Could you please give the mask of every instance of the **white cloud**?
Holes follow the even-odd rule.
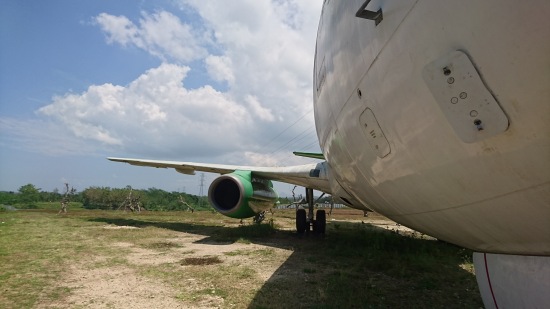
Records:
[[[138,22],[125,17],[102,13],[93,19],[105,34],[108,43],[137,47],[163,60],[162,64],[147,71],[126,85],[115,85],[108,83],[92,85],[83,93],[70,93],[53,97],[52,102],[37,111],[37,116],[45,120],[24,122],[23,128],[49,123],[48,128],[57,134],[53,146],[68,152],[75,145],[86,144],[82,149],[95,149],[112,154],[123,153],[158,158],[186,159],[199,156],[206,161],[216,156],[236,164],[279,165],[290,153],[290,149],[281,154],[281,146],[305,130],[312,129],[314,125],[310,114],[292,127],[287,128],[312,108],[312,78],[314,45],[318,20],[322,3],[315,0],[302,1],[234,0],[230,5],[211,1],[182,0],[181,4],[199,17],[201,23],[182,21],[175,12],[159,11],[152,13],[143,12]],[[219,90],[204,80],[202,86],[186,87],[185,82],[191,72],[203,77],[207,75],[215,82],[227,82],[227,89]],[[313,133],[308,140],[287,144],[295,150],[306,150],[299,146],[314,144],[316,139]],[[28,134],[47,140],[47,136],[29,128]],[[9,130],[23,136],[24,132],[9,125]],[[63,136],[72,143],[66,147],[61,142]],[[44,141],[40,151],[51,152]],[[273,138],[284,129],[285,133],[273,142]],[[204,67],[198,66],[196,60],[202,61]]]
[[[254,152],[246,151],[244,154],[247,160],[250,164],[252,166],[277,166],[280,159],[270,154],[265,154]]]
[[[205,60],[206,65],[208,73],[213,80],[221,82],[226,81],[230,84],[233,84],[235,80],[232,67],[232,61],[230,57],[224,56],[217,56],[209,55]]]
[[[210,150],[235,149],[244,144],[247,126],[251,117],[247,109],[231,100],[227,95],[207,86],[191,90],[184,88],[183,81],[190,68],[166,63],[157,68],[151,69],[126,86],[117,86],[109,84],[91,86],[82,94],[69,94],[53,98],[53,103],[38,110],[38,114],[48,116],[62,124],[75,136],[109,146],[117,146],[128,151],[169,156],[177,154],[193,153],[192,148],[200,147]],[[150,152],[143,149],[149,146]]]
[[[260,102],[259,102],[257,97],[250,95],[246,95],[245,99],[252,111],[259,119],[270,122],[273,122],[275,119],[270,109],[263,107]]]
[[[102,13],[94,18],[94,22],[98,24],[105,33],[109,43],[117,43],[124,46],[131,45],[138,47],[163,60],[175,60],[184,63],[199,59],[207,55],[206,49],[201,44],[201,37],[187,24],[181,22],[179,18],[167,11],[161,11],[156,13],[150,14],[143,12],[142,17],[137,25],[124,16],[116,16],[106,13]]]
[[[127,17],[123,16],[115,16],[104,13],[100,13],[94,20],[102,29],[107,35],[107,39],[108,43],[118,43],[125,46],[131,43],[138,45],[143,46],[143,42],[138,38],[138,29]]]
[[[116,98],[122,90],[122,87],[109,84],[101,86],[90,86],[87,92],[81,95],[69,94],[62,97],[54,97],[54,104],[43,107],[38,110],[39,113],[56,118],[68,128],[75,136],[87,139],[93,139],[108,145],[120,145],[121,141],[110,134],[101,124],[100,120],[104,114],[112,113],[115,108],[120,109],[120,105]]]
[[[231,60],[233,74],[235,81],[230,90],[233,95],[242,100],[248,95],[253,95],[268,108],[272,109],[275,114],[286,120],[296,119],[296,114],[302,114],[312,107],[312,79],[314,47],[321,5],[320,1],[300,1],[236,0],[220,9],[220,4],[212,1],[190,0],[181,0],[183,4],[191,7],[197,11],[213,34],[216,46],[222,50],[222,56]]]
[[[228,81],[229,88],[228,92],[238,101],[244,101],[248,95],[255,96],[266,108],[271,109],[276,118],[286,121],[294,119],[312,107],[312,74],[315,37],[322,3],[316,0],[236,0],[227,5],[212,1],[192,0],[179,0],[186,13],[200,15],[202,24],[182,22],[174,13],[162,11],[151,14],[143,12],[140,21],[135,23],[122,16],[115,16],[103,13],[94,19],[106,34],[108,42],[114,42],[124,45],[132,44],[164,60],[171,60],[187,63],[193,60],[202,60],[211,79],[218,82]]]

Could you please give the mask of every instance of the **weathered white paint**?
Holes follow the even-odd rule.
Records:
[[[355,208],[369,207],[406,226],[446,241],[482,252],[500,253],[509,267],[494,267],[504,292],[496,295],[500,303],[543,307],[543,303],[524,303],[525,298],[547,293],[549,287],[530,284],[528,289],[516,293],[517,285],[529,282],[531,274],[523,271],[535,259],[540,267],[548,268],[550,257],[550,70],[550,2],[541,0],[522,3],[515,1],[372,1],[366,8],[375,11],[382,7],[383,21],[375,27],[375,22],[353,17],[364,0],[350,1],[325,1],[317,41],[314,91],[316,126],[322,149],[333,174],[329,177],[333,194],[348,193]],[[389,144],[390,153],[382,156],[360,116],[367,110],[371,110]],[[468,123],[470,113],[484,121],[480,132],[474,122]],[[449,77],[457,78],[455,88],[444,83]],[[443,70],[447,65],[453,66],[448,77]],[[489,295],[481,288],[485,303]]]
[[[384,20],[376,28],[374,22],[353,17],[362,1],[326,1],[318,38],[316,64],[323,63],[323,68],[316,67],[316,76],[321,69],[326,75],[322,86],[316,93],[315,111],[318,131],[323,150],[336,182],[331,182],[334,193],[339,183],[358,202],[356,206],[367,205],[396,221],[441,239],[480,251],[521,254],[550,255],[550,76],[550,2],[544,1],[520,5],[515,1],[387,1],[371,2],[370,7],[383,7]],[[477,141],[465,142],[453,128],[422,77],[426,64],[460,49],[468,55],[509,120],[509,127],[493,136],[484,136]],[[392,151],[384,158],[374,149],[362,125],[361,116],[366,109],[371,109]]]

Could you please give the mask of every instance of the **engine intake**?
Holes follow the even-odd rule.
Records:
[[[217,211],[226,216],[234,218],[248,218],[253,216],[274,206],[278,198],[277,194],[273,188],[272,182],[263,178],[253,177],[251,171],[236,171],[232,173],[220,176],[213,181],[209,188],[208,194],[209,202]]]

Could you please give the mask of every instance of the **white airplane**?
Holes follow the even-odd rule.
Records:
[[[374,210],[403,225],[445,241],[474,250],[476,276],[486,308],[550,308],[550,1],[474,0],[453,1],[325,0],[318,30],[314,74],[314,103],[317,132],[323,154],[310,156],[327,159],[320,163],[282,168],[234,166],[180,162],[109,158],[113,161],[125,162],[135,165],[170,168],[186,174],[202,171],[222,174],[209,188],[209,200],[218,211],[227,216],[240,218],[252,216],[272,206],[276,196],[269,181],[276,180],[306,187],[310,204],[313,189],[329,193],[351,207],[366,210]],[[304,211],[297,211],[297,226],[300,233],[312,226],[324,232],[325,219],[323,211],[314,220],[312,209],[307,219]]]

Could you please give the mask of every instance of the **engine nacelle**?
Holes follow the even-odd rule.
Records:
[[[217,211],[226,216],[234,218],[249,218],[261,212],[273,208],[279,197],[273,188],[272,181],[261,178],[253,177],[251,171],[235,171],[235,172],[220,176],[213,181],[209,188],[208,194],[209,202]]]

